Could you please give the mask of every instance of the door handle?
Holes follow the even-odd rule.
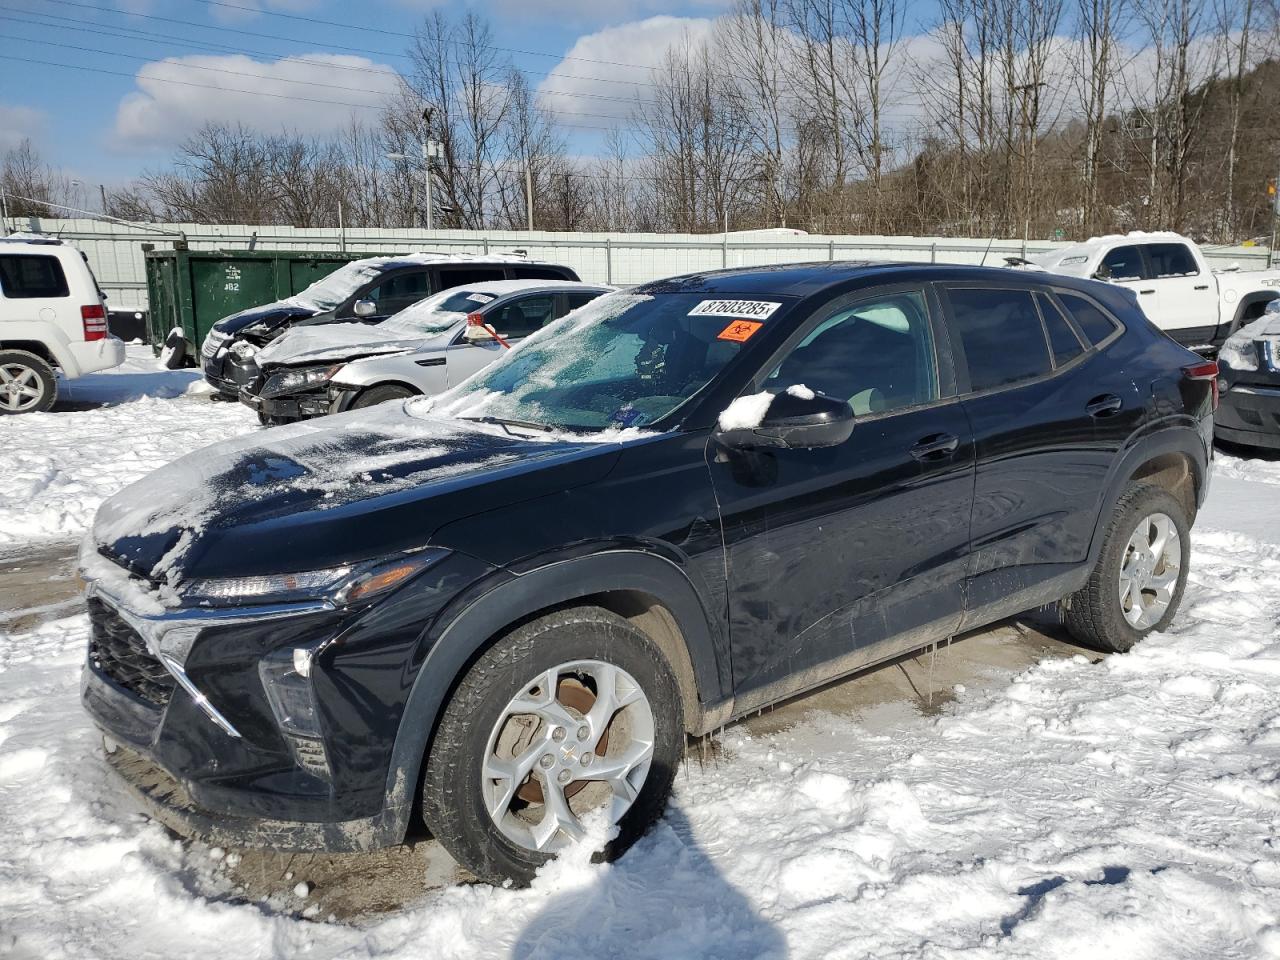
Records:
[[[925,437],[916,442],[910,449],[911,456],[917,460],[923,462],[937,461],[949,458],[955,453],[959,445],[959,438],[950,434],[934,434]]]
[[[1113,415],[1121,410],[1124,401],[1119,397],[1108,393],[1094,398],[1086,405],[1086,410],[1093,418],[1104,418]]]
[[[1143,289],[1138,291],[1140,295],[1148,295],[1156,293],[1155,289]]]
[[[1197,291],[1202,291],[1210,289],[1208,284],[1204,284],[1202,285],[1197,285],[1193,288]]]

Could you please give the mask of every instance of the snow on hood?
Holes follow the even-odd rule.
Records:
[[[1268,303],[1263,316],[1242,327],[1226,340],[1220,349],[1218,357],[1219,362],[1233,369],[1243,371],[1255,371],[1259,369],[1259,362],[1256,341],[1263,340],[1280,341],[1280,300],[1274,300]]]
[[[404,492],[430,494],[435,485],[508,465],[514,469],[601,444],[615,444],[650,436],[642,431],[613,429],[590,435],[534,432],[515,434],[499,426],[425,416],[408,402],[395,403],[258,432],[205,447],[156,470],[108,499],[99,510],[92,531],[92,552],[106,547],[113,556],[154,580],[171,583],[158,594],[159,602],[177,602],[171,586],[183,580],[192,550],[209,536],[220,535],[239,525],[268,522],[316,511],[327,513],[366,500]]]
[[[424,346],[427,341],[440,337],[438,333],[414,333],[399,329],[385,329],[384,324],[341,323],[310,326],[296,326],[258,351],[256,361],[261,368],[270,365],[301,365],[311,363],[409,351]]]

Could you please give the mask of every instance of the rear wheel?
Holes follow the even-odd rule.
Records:
[[[461,864],[486,881],[529,883],[536,869],[565,847],[586,837],[586,819],[601,815],[618,828],[618,836],[604,848],[605,857],[619,856],[663,811],[684,746],[680,693],[669,664],[647,635],[627,621],[599,608],[583,607],[552,613],[518,628],[487,651],[463,678],[446,709],[431,747],[423,783],[423,815],[429,828]]]
[[[389,384],[372,387],[359,394],[348,409],[359,409],[373,406],[388,401],[406,399],[415,395],[413,391],[404,387]]]
[[[1189,526],[1183,506],[1164,489],[1142,484],[1129,490],[1117,503],[1106,531],[1097,563],[1086,586],[1068,599],[1064,619],[1069,631],[1082,643],[1110,652],[1125,652],[1148,633],[1166,628],[1175,615],[1185,587],[1190,549]]]
[[[57,395],[57,381],[50,365],[37,355],[26,351],[9,350],[0,352],[0,414],[15,414],[47,411],[53,406]]]

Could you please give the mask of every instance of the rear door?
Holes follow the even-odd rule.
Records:
[[[1057,579],[1069,577],[1087,557],[1098,501],[1113,455],[1098,445],[1094,414],[1115,415],[1137,403],[1131,389],[1097,381],[1099,362],[1042,289],[949,284],[943,290],[962,401],[974,434],[976,461],[966,627],[1036,606]]]
[[[708,458],[724,528],[735,692],[746,709],[950,634],[961,620],[973,481],[973,447],[965,415],[954,399],[948,362],[940,363],[932,319],[936,306],[925,289],[915,286],[841,298],[818,311],[743,393],[809,389],[851,402],[858,416],[851,437],[838,447],[815,449],[728,449],[710,440]]]
[[[1153,318],[1157,326],[1185,344],[1211,342],[1218,321],[1219,307],[1217,287],[1213,277],[1203,272],[1188,245],[1179,241],[1143,245],[1148,265],[1147,274],[1153,282],[1146,286],[1155,288],[1155,308]],[[1140,295],[1141,300],[1146,301],[1150,295]]]

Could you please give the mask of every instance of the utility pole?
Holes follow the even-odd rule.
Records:
[[[565,230],[568,231],[572,230],[571,213],[570,184],[570,174],[566,171],[563,175],[564,189],[563,201],[565,224]]]
[[[1274,266],[1276,259],[1277,224],[1280,219],[1280,172],[1278,172],[1277,177],[1268,187],[1273,212],[1271,238],[1268,256],[1268,268]]]
[[[525,173],[526,202],[527,208],[527,228],[531,233],[534,228],[532,183],[531,164],[527,161]]]
[[[102,212],[106,214],[108,205],[107,196],[104,184],[99,184]]]

